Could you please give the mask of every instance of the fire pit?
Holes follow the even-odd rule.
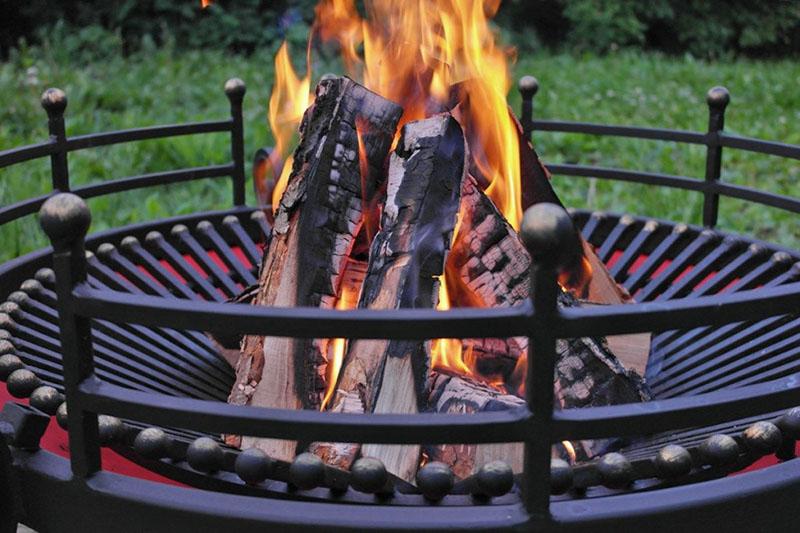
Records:
[[[0,418],[0,497],[12,511],[3,513],[2,525],[10,527],[18,520],[42,530],[113,527],[124,530],[237,528],[434,530],[538,528],[560,530],[639,527],[665,529],[723,523],[732,530],[783,528],[792,518],[800,480],[793,458],[800,427],[798,386],[798,252],[715,229],[718,197],[728,196],[800,212],[800,201],[719,181],[722,147],[799,159],[800,147],[733,136],[721,131],[728,92],[718,87],[709,91],[709,133],[531,120],[535,81],[527,76],[521,83],[524,131],[566,131],[667,140],[708,146],[706,180],[574,165],[551,165],[554,174],[609,178],[698,191],[704,196],[704,228],[625,215],[573,211],[571,218],[614,275],[642,303],[594,308],[555,308],[559,249],[568,241],[566,212],[541,206],[522,236],[539,262],[532,272],[535,300],[519,307],[491,309],[352,311],[238,306],[221,303],[255,280],[270,227],[262,210],[246,207],[241,109],[245,90],[241,80],[229,80],[225,86],[232,112],[228,120],[67,137],[63,120],[67,97],[53,89],[42,97],[52,135],[49,141],[0,153],[1,167],[41,157],[51,157],[54,193],[70,190],[67,153],[115,143],[216,131],[231,132],[232,163],[142,176],[71,189],[74,194],[32,198],[0,209],[0,221],[6,223],[42,209],[41,222],[54,245],[0,266],[2,294],[0,375],[12,395],[28,402],[7,402]],[[528,369],[526,406],[516,410],[460,415],[361,415],[239,407],[225,404],[235,374],[213,341],[201,331],[290,336],[407,339],[528,336],[534,340],[538,355]],[[423,467],[414,486],[386,473],[381,463],[360,461],[349,472],[326,466],[305,454],[288,463],[221,445],[222,432],[307,442],[422,443],[525,443],[524,472],[517,474],[496,462],[455,483],[449,471]],[[555,338],[632,333],[656,331],[646,373],[656,402],[552,411]],[[85,237],[91,216],[80,198],[215,176],[232,178],[234,208],[119,228]],[[550,462],[550,442],[632,436],[625,449],[585,463]],[[142,472],[123,467],[122,474],[100,469],[101,448],[107,447],[158,474],[195,488],[142,479]],[[69,433],[69,460],[47,449],[50,415]],[[728,475],[774,453],[782,463],[732,478]],[[104,466],[120,472],[119,461],[103,449]]]

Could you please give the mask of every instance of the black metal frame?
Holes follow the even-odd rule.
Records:
[[[775,509],[790,509],[786,496],[800,496],[799,475],[791,462],[750,475],[744,482],[724,479],[708,482],[700,495],[686,487],[592,499],[575,504],[550,500],[550,444],[565,440],[639,434],[715,423],[800,405],[800,391],[793,376],[744,388],[649,403],[553,412],[551,377],[554,371],[556,338],[618,334],[721,324],[798,312],[800,282],[772,288],[662,303],[644,303],[604,308],[556,309],[558,266],[541,255],[532,274],[534,301],[512,309],[400,310],[390,312],[271,308],[175,300],[94,289],[87,284],[84,240],[90,214],[78,197],[58,195],[42,209],[42,222],[53,243],[52,261],[56,276],[71,454],[71,469],[45,452],[12,450],[26,489],[78,506],[89,500],[108,506],[107,512],[140,510],[150,520],[169,519],[178,529],[223,524],[253,528],[267,524],[330,530],[375,527],[401,530],[422,529],[548,527],[582,528],[643,524],[664,516],[674,520],[689,509],[696,515],[678,520],[678,524],[731,514],[741,518],[740,527],[754,522],[740,511],[741,502],[761,501]],[[100,381],[94,374],[90,319],[185,329],[238,331],[272,336],[416,339],[527,336],[537,348],[537,356],[527,371],[527,408],[518,411],[486,413],[465,417],[454,415],[354,415],[244,407],[130,390]],[[100,471],[98,413],[134,419],[148,424],[306,441],[353,441],[379,443],[464,443],[525,442],[525,470],[521,483],[521,503],[461,507],[425,505],[409,514],[403,507],[349,505],[338,511],[335,503],[283,502],[279,508],[256,504],[249,497],[201,492],[194,494]],[[730,147],[800,160],[800,147],[732,136],[722,131],[727,92],[717,87],[709,93],[709,133],[532,120],[532,101],[536,86],[524,86],[522,124],[527,137],[535,130],[612,135],[707,145],[706,180],[576,165],[551,165],[553,173],[616,179],[703,192],[703,224],[716,225],[719,196],[730,196],[800,213],[800,200],[720,182],[721,148]],[[245,85],[233,79],[225,85],[233,116],[229,120],[131,130],[67,138],[62,117],[67,100],[61,92],[46,92],[42,102],[50,117],[50,141],[0,153],[0,167],[40,157],[51,157],[54,192],[70,191],[66,159],[69,151],[121,142],[218,131],[230,131],[233,163],[135,177],[73,189],[76,195],[88,197],[153,185],[220,176],[231,176],[235,207],[245,204],[241,107]],[[0,209],[0,224],[34,212],[49,198],[44,195]],[[21,261],[0,267],[0,275],[13,274],[24,266]],[[528,241],[543,237],[535,232],[522,235]],[[56,525],[51,519],[41,518],[41,524]],[[95,518],[104,514],[94,509],[88,513]]]

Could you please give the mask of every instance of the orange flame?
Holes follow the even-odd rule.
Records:
[[[211,5],[213,2],[213,0],[201,0],[201,7],[204,9]]]
[[[373,91],[401,105],[405,111],[399,125],[451,109],[463,127],[473,161],[471,171],[501,212],[515,229],[519,228],[521,218],[520,155],[516,125],[508,112],[506,95],[510,87],[508,64],[513,58],[512,51],[499,45],[489,22],[496,13],[501,0],[373,0],[364,4],[366,17],[362,18],[353,0],[320,0],[315,10],[315,20],[309,40],[308,54],[312,49],[312,43],[336,44],[346,73]],[[270,102],[270,126],[276,139],[275,158],[286,159],[288,145],[309,102],[310,69],[301,80],[292,68],[285,42],[275,58],[276,82]],[[471,374],[471,349],[463,350],[461,340],[441,339],[432,341],[432,366]],[[440,281],[438,310],[469,304],[458,280],[447,270]],[[290,160],[283,165],[281,177],[273,192],[273,205],[277,205],[289,174]],[[365,217],[372,212],[365,209]]]
[[[314,98],[310,93],[310,65],[305,77],[299,78],[291,63],[288,50],[288,46],[285,41],[280,47],[275,57],[275,83],[269,101],[268,121],[275,141],[275,146],[270,155],[272,166],[280,176],[272,192],[272,200],[273,210],[277,209],[278,204],[287,184],[292,165],[292,158],[289,154],[293,140],[306,109]]]
[[[328,355],[327,372],[327,387],[319,410],[324,410],[332,398],[335,391],[337,379],[342,366],[347,346],[347,339],[341,338],[335,338],[329,343],[327,351]],[[351,270],[347,270],[342,280],[340,289],[341,293],[335,307],[338,310],[344,310],[355,309],[358,303],[362,279],[360,279],[358,269],[355,268]]]

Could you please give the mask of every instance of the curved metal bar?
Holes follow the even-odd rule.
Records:
[[[0,226],[22,217],[36,213],[44,202],[49,198],[50,194],[43,195],[34,197],[18,202],[0,208]]]
[[[51,155],[54,153],[58,143],[50,141],[46,141],[41,143],[33,144],[17,148],[13,148],[8,150],[0,151],[0,168]]]
[[[800,403],[800,374],[794,374],[777,380],[744,387],[727,389],[689,397],[678,397],[665,400],[656,400],[642,403],[557,411],[553,414],[555,431],[558,439],[576,439],[614,437],[645,434],[696,426],[709,425],[792,407]]]
[[[796,213],[800,213],[800,199],[768,192],[752,188],[734,184],[718,182],[715,187],[718,192],[726,197],[736,198],[761,204]]]
[[[653,302],[597,307],[560,309],[560,319],[556,322],[557,334],[564,338],[588,336],[601,336],[656,331],[666,329],[679,329],[707,325],[719,325],[785,314],[797,313],[800,300],[800,283],[792,283],[775,287],[688,299],[679,299],[666,302]]]
[[[526,408],[464,415],[452,415],[425,413],[404,415],[396,414],[371,414],[335,413],[306,410],[291,410],[238,406],[225,403],[137,391],[90,378],[80,385],[79,401],[84,408],[94,412],[104,413],[157,425],[174,426],[178,420],[180,425],[195,430],[304,441],[353,442],[399,444],[424,443],[494,443],[525,440],[530,433],[531,414]]]
[[[72,192],[84,198],[88,198],[153,186],[192,181],[200,179],[231,176],[234,167],[231,163],[226,165],[216,165],[147,174],[143,175],[118,179],[75,188]]]
[[[230,118],[225,120],[200,122],[183,124],[167,125],[130,129],[108,132],[83,135],[68,138],[65,144],[67,151],[75,151],[90,148],[135,141],[172,137],[195,134],[221,132],[230,132],[233,122]]]
[[[800,146],[739,136],[732,135],[722,132],[719,135],[719,141],[721,146],[753,152],[773,155],[785,158],[800,159]]]
[[[705,182],[687,177],[614,168],[589,166],[572,164],[549,164],[548,169],[554,174],[585,177],[591,177],[661,186],[696,191],[704,191],[707,186]]]
[[[531,326],[532,306],[529,302],[516,307],[487,309],[465,308],[444,312],[431,309],[402,309],[387,311],[360,309],[347,311],[313,308],[264,307],[241,304],[219,303],[179,300],[94,289],[85,284],[76,287],[74,293],[75,311],[82,316],[154,326],[228,333],[235,331],[261,335],[303,338],[421,339],[438,338],[490,338],[526,335]]]
[[[706,134],[692,131],[642,127],[613,125],[567,121],[547,120],[534,120],[532,123],[534,130],[556,132],[588,134],[602,136],[610,136],[678,142],[690,144],[706,144],[708,139]]]

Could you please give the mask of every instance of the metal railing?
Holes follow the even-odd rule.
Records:
[[[547,519],[550,503],[550,443],[565,440],[635,434],[718,422],[789,407],[800,403],[800,393],[794,376],[743,388],[656,402],[553,412],[553,380],[556,338],[629,333],[718,324],[797,312],[800,283],[755,291],[696,298],[679,302],[635,304],[588,309],[558,309],[556,305],[558,265],[550,259],[561,255],[532,246],[534,299],[519,307],[503,309],[403,310],[378,312],[366,310],[341,311],[301,308],[262,308],[245,305],[177,300],[93,289],[87,282],[84,239],[91,219],[87,207],[77,195],[58,194],[49,199],[41,197],[0,209],[0,222],[32,213],[41,205],[41,222],[52,243],[67,402],[72,474],[83,480],[100,470],[99,412],[146,422],[208,431],[297,440],[387,443],[464,443],[525,442],[523,500],[530,517]],[[232,331],[270,336],[417,339],[527,336],[537,350],[526,375],[526,408],[519,411],[484,413],[467,417],[456,415],[357,415],[244,407],[136,391],[102,382],[94,374],[90,321],[96,319],[191,330]],[[719,89],[711,91],[708,134],[665,130],[532,120],[533,89],[523,85],[523,128],[528,137],[534,129],[623,136],[707,145],[706,180],[574,165],[552,165],[553,172],[578,176],[589,175],[695,190],[704,193],[704,224],[716,225],[719,195],[728,195],[800,212],[799,200],[720,182],[721,149],[728,147],[800,159],[800,147],[729,136],[722,132],[725,99]],[[0,153],[0,167],[42,156],[51,156],[54,191],[69,191],[66,155],[71,150],[131,140],[216,131],[231,131],[233,164],[178,171],[172,177],[176,181],[209,177],[217,172],[232,177],[234,205],[244,204],[244,187],[241,104],[245,86],[234,84],[237,90],[225,90],[231,101],[232,120],[92,135],[68,139],[63,130],[63,105],[44,101],[50,120],[51,141]],[[169,172],[74,189],[74,194],[87,197],[162,183]],[[553,228],[564,227],[566,212],[536,205],[526,216],[551,219]],[[572,241],[529,228],[523,223],[522,236],[526,243]]]

